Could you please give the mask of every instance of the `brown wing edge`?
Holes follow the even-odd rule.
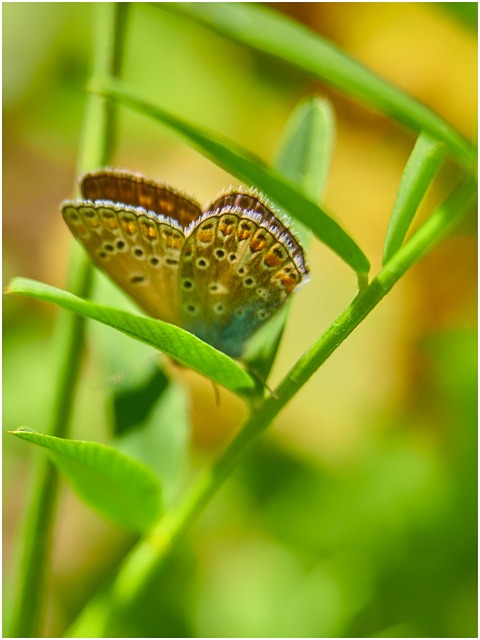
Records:
[[[142,207],[147,210],[175,220],[184,228],[200,217],[202,213],[202,209],[196,200],[166,184],[162,184],[136,173],[126,170],[108,168],[83,174],[79,179],[80,189],[83,197],[88,200],[106,200],[135,207]]]

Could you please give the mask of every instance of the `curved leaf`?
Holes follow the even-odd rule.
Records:
[[[116,80],[97,79],[90,84],[90,90],[109,97],[137,111],[145,114],[163,123],[175,131],[201,153],[221,167],[247,184],[255,186],[289,214],[310,228],[317,237],[348,264],[358,273],[368,273],[370,266],[369,261],[355,242],[340,226],[336,221],[324,212],[321,208],[278,173],[268,168],[262,161],[231,141],[225,141],[212,132],[206,132],[166,111],[143,98],[142,94],[126,83]]]
[[[301,24],[269,8],[253,3],[178,3],[156,3],[157,7],[193,18],[209,29],[258,51],[280,58],[349,95],[371,105],[417,132],[424,129],[448,144],[452,152],[472,170],[476,154],[471,144],[455,129],[422,103],[356,61],[331,43]]]
[[[144,464],[119,452],[112,448],[99,443],[64,439],[38,433],[24,428],[10,432],[22,439],[46,448],[54,463],[60,469],[81,499],[94,509],[126,529],[137,532],[145,532],[158,520],[162,509],[161,487],[155,474]]]
[[[134,314],[97,304],[77,297],[70,293],[36,281],[24,278],[15,278],[8,287],[8,292],[27,296],[54,303],[79,315],[99,321],[151,346],[155,347],[181,364],[191,368],[237,394],[246,395],[253,391],[254,383],[251,377],[233,360],[187,331],[168,323],[148,317]]]

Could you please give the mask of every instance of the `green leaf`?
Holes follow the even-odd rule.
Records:
[[[161,488],[157,478],[151,470],[142,463],[123,454],[110,447],[97,443],[64,439],[38,433],[24,428],[10,432],[20,438],[46,448],[54,463],[63,473],[81,499],[98,512],[126,529],[138,532],[146,532],[158,519],[162,510]]]
[[[235,361],[183,329],[159,320],[100,305],[77,297],[67,292],[36,281],[24,278],[15,278],[8,287],[8,292],[22,295],[54,303],[81,316],[99,321],[140,341],[158,349],[181,364],[191,368],[237,394],[246,395],[254,390],[254,381]]]
[[[391,258],[402,245],[413,218],[445,155],[445,145],[432,137],[428,134],[423,132],[419,136],[405,167],[400,183],[385,240],[383,259],[383,265]]]
[[[141,370],[141,377],[137,375],[130,375],[125,379],[114,386],[112,397],[113,431],[116,437],[121,437],[141,427],[152,411],[156,403],[161,401],[171,382],[164,372],[155,364]]]
[[[311,229],[317,237],[348,264],[358,273],[368,273],[370,266],[368,260],[355,242],[339,225],[316,204],[297,189],[294,185],[269,168],[260,160],[239,146],[229,141],[223,141],[214,133],[206,132],[187,122],[178,118],[143,98],[142,94],[127,84],[118,80],[98,79],[90,84],[90,90],[113,99],[168,126],[187,141],[202,154],[230,173],[246,183],[255,186],[264,193],[282,209]]]
[[[448,15],[456,20],[463,26],[471,30],[476,36],[478,29],[478,3],[469,1],[470,2],[435,2],[434,5],[439,11],[443,11]]]
[[[315,200],[319,200],[324,190],[329,169],[333,147],[334,131],[334,115],[330,103],[324,99],[308,97],[300,102],[293,111],[284,129],[275,164],[280,173],[292,181],[309,197]],[[290,305],[289,300],[282,310],[251,339],[245,354],[245,361],[261,380],[267,380],[275,358],[283,333]],[[311,235],[310,231],[302,225],[295,225],[296,235],[300,237],[304,246],[308,245]]]
[[[279,58],[351,96],[378,109],[382,113],[392,117],[417,132],[425,130],[446,143],[459,160],[472,170],[476,156],[473,146],[456,130],[423,104],[348,56],[331,43],[297,22],[268,8],[252,3],[191,3],[155,3],[158,8],[179,13],[192,18],[216,32],[253,49]]]
[[[290,180],[310,198],[315,201],[320,200],[323,194],[329,172],[335,134],[335,127],[334,114],[331,104],[327,99],[309,96],[298,103],[291,115],[283,131],[275,163],[275,167],[282,175]]]
[[[163,491],[164,503],[168,508],[177,494],[185,469],[190,434],[189,403],[187,391],[181,384],[171,381],[159,392],[158,382],[162,375],[158,368],[154,371],[148,371],[141,384],[133,386],[126,381],[120,388],[115,390],[115,418],[118,425],[121,421],[125,426],[125,416],[129,418],[128,429],[112,443],[122,451],[145,462],[159,477]]]

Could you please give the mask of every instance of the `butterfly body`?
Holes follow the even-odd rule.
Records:
[[[281,307],[290,294],[308,275],[302,249],[283,221],[276,217],[258,194],[248,191],[236,191],[220,196],[203,213],[197,202],[172,189],[127,172],[106,170],[84,176],[80,182],[84,200],[66,201],[62,206],[62,213],[73,234],[85,247],[96,264],[116,282],[150,315],[182,327],[232,357],[241,358],[246,341]]]

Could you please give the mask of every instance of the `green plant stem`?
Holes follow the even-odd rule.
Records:
[[[467,213],[475,198],[475,185],[470,182],[462,183],[383,268],[367,287],[362,290],[347,308],[313,346],[299,360],[279,385],[273,394],[266,399],[260,408],[249,417],[241,430],[212,465],[202,472],[176,509],[166,514],[154,529],[132,549],[120,569],[110,591],[89,603],[77,620],[70,631],[73,636],[108,635],[109,620],[114,618],[117,611],[138,597],[147,584],[150,577],[159,567],[175,543],[184,533],[225,481],[238,466],[246,453],[281,410],[336,349],[375,307],[403,275],[411,267],[429,250],[448,234],[454,225]]]
[[[58,473],[52,464],[46,460],[40,460],[34,476],[34,490],[24,528],[16,597],[12,615],[10,635],[14,637],[38,637],[42,619],[42,608],[45,592],[45,580],[52,543],[53,524],[58,488]],[[61,313],[58,318],[56,330],[53,341],[56,386],[50,412],[50,423],[47,432],[58,437],[64,437],[68,431],[71,419],[76,386],[79,376],[84,339],[85,320],[75,314]],[[113,140],[112,106],[106,98],[89,95],[81,151],[78,163],[79,172],[105,165],[110,156]],[[125,12],[124,5],[107,3],[97,5],[96,12],[95,54],[93,64],[94,73],[100,75],[115,73],[119,68]],[[87,296],[90,290],[93,270],[89,259],[75,244],[69,269],[68,289],[82,297]]]

